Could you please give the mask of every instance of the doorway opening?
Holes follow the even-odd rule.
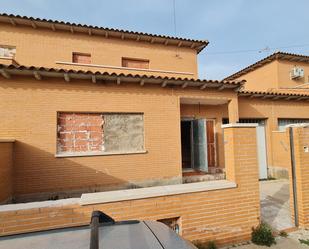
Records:
[[[211,119],[210,120],[202,119],[186,119],[181,120],[181,138],[182,160],[182,168],[184,172],[189,171],[202,172],[206,173],[209,171],[209,167],[216,167],[216,150],[215,125],[215,121]]]
[[[182,121],[181,122],[181,140],[182,160],[182,169],[185,170],[191,169],[195,168],[193,166],[194,162],[192,157],[193,155],[192,150],[193,148],[192,143],[193,145],[192,138],[192,122],[189,120],[184,120]]]
[[[181,134],[182,156],[182,167],[184,172],[188,171],[203,172],[208,172],[207,148],[206,129],[206,119],[185,119],[181,121]]]

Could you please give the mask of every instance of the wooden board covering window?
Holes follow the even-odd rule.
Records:
[[[145,69],[149,69],[149,60],[137,59],[126,58],[122,58],[122,67],[137,68]]]
[[[211,167],[215,167],[216,165],[216,150],[215,137],[215,133],[214,120],[208,120],[206,121],[207,131],[207,148],[208,166]]]
[[[91,56],[90,54],[80,53],[73,53],[73,59],[72,57],[73,63],[89,64],[91,64]]]

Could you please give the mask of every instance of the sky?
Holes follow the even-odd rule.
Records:
[[[0,12],[73,22],[77,23],[137,31],[195,39],[209,40],[209,45],[198,55],[199,77],[209,79],[221,79],[267,56],[276,51],[281,51],[309,55],[309,0],[171,0],[49,0],[0,0]],[[174,1],[175,1],[175,20],[174,17]]]

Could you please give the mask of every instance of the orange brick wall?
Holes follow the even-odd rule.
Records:
[[[28,209],[24,210],[0,212],[0,235],[14,234],[24,232],[35,231],[59,227],[71,226],[89,223],[91,212],[94,210],[101,210],[117,220],[138,219],[148,219],[155,220],[176,217],[180,217],[182,234],[186,238],[190,240],[215,240],[220,244],[234,243],[250,239],[251,228],[259,223],[259,197],[258,174],[256,151],[255,128],[226,128],[224,132],[227,155],[229,159],[227,163],[228,179],[236,181],[238,187],[229,189],[199,192],[152,198],[108,203],[83,206],[77,204],[57,207]]]
[[[57,152],[77,152],[102,151],[103,143],[103,127],[104,121],[103,114],[97,113],[80,113],[58,113],[57,122]]]
[[[10,200],[13,194],[12,187],[13,183],[12,179],[13,161],[13,142],[0,141],[0,203],[4,203]]]
[[[112,72],[132,74],[179,77],[188,78],[197,78],[197,54],[195,49],[159,44],[153,44],[149,42],[141,42],[124,40],[93,35],[93,36],[77,32],[73,33],[58,30],[54,32],[50,29],[36,29],[19,25],[15,26],[0,23],[0,44],[7,45],[16,46],[16,54],[15,59],[19,64],[30,66],[60,68],[90,71]],[[122,57],[145,59],[149,60],[149,69],[185,72],[185,74],[180,74],[157,72],[153,72],[95,67],[65,65],[57,64],[56,61],[68,62],[72,62],[72,53],[75,52],[91,54],[91,63],[95,64],[120,67],[122,66]]]
[[[20,198],[29,194],[68,193],[72,191],[85,192],[108,189],[112,186],[128,186],[145,184],[149,181],[160,185],[160,181],[175,182],[180,180],[182,174],[181,163],[180,128],[180,112],[179,97],[193,98],[228,99],[236,96],[235,91],[203,91],[190,88],[183,89],[177,88],[164,88],[146,85],[142,87],[138,84],[127,84],[123,82],[120,86],[111,83],[105,84],[94,84],[88,81],[73,80],[68,84],[62,79],[45,79],[38,81],[33,78],[23,77],[13,77],[9,80],[0,80],[0,110],[2,117],[2,122],[0,128],[0,137],[11,137],[16,139],[14,165],[14,194]],[[115,112],[144,113],[145,153],[124,155],[56,158],[57,142],[57,112]]]

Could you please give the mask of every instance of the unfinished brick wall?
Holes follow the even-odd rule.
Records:
[[[61,153],[62,152],[95,152],[104,150],[104,144],[103,139],[104,135],[103,130],[104,118],[102,114],[96,113],[58,113],[58,124],[57,147],[57,151]]]
[[[96,113],[70,113],[60,112],[58,115],[57,127],[58,125],[57,140],[57,153],[77,153],[96,152],[115,153],[119,152],[124,153],[135,152],[144,150],[144,133],[143,114],[136,114],[120,113],[116,114]]]

